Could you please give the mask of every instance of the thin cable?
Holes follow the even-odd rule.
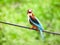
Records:
[[[6,24],[18,27],[29,29],[32,29],[29,27],[23,26],[15,24],[4,22],[0,21],[0,23]],[[50,34],[59,35],[60,35],[60,33],[55,32],[51,32],[44,30],[42,31]],[[37,30],[35,29],[31,28],[33,29],[31,30]]]

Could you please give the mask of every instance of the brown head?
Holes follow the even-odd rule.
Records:
[[[29,9],[27,12],[28,16],[30,16],[34,18],[34,16],[32,10],[33,9]]]
[[[27,14],[30,13],[28,14],[32,13],[32,11],[30,8],[27,12]]]

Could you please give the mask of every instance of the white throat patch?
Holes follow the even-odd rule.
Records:
[[[29,16],[32,16],[32,13],[28,13]]]

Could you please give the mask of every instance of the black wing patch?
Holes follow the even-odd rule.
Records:
[[[37,19],[33,19],[30,15],[30,18],[34,23],[39,24],[38,20]],[[32,25],[33,23],[29,20]]]

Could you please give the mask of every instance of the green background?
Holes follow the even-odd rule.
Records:
[[[60,32],[60,0],[25,0],[27,1],[23,0],[0,0],[0,21],[11,22],[9,23],[19,24],[19,25],[31,27],[30,23],[28,21],[27,15],[27,11],[28,9],[32,9],[34,14],[39,20],[42,24],[45,30],[53,32]],[[45,37],[45,41],[40,40],[42,39],[38,33],[39,32],[37,32],[33,30],[26,29],[12,26],[11,25],[1,24],[0,22],[0,45],[60,45],[60,36],[58,35],[56,35],[44,33]]]

